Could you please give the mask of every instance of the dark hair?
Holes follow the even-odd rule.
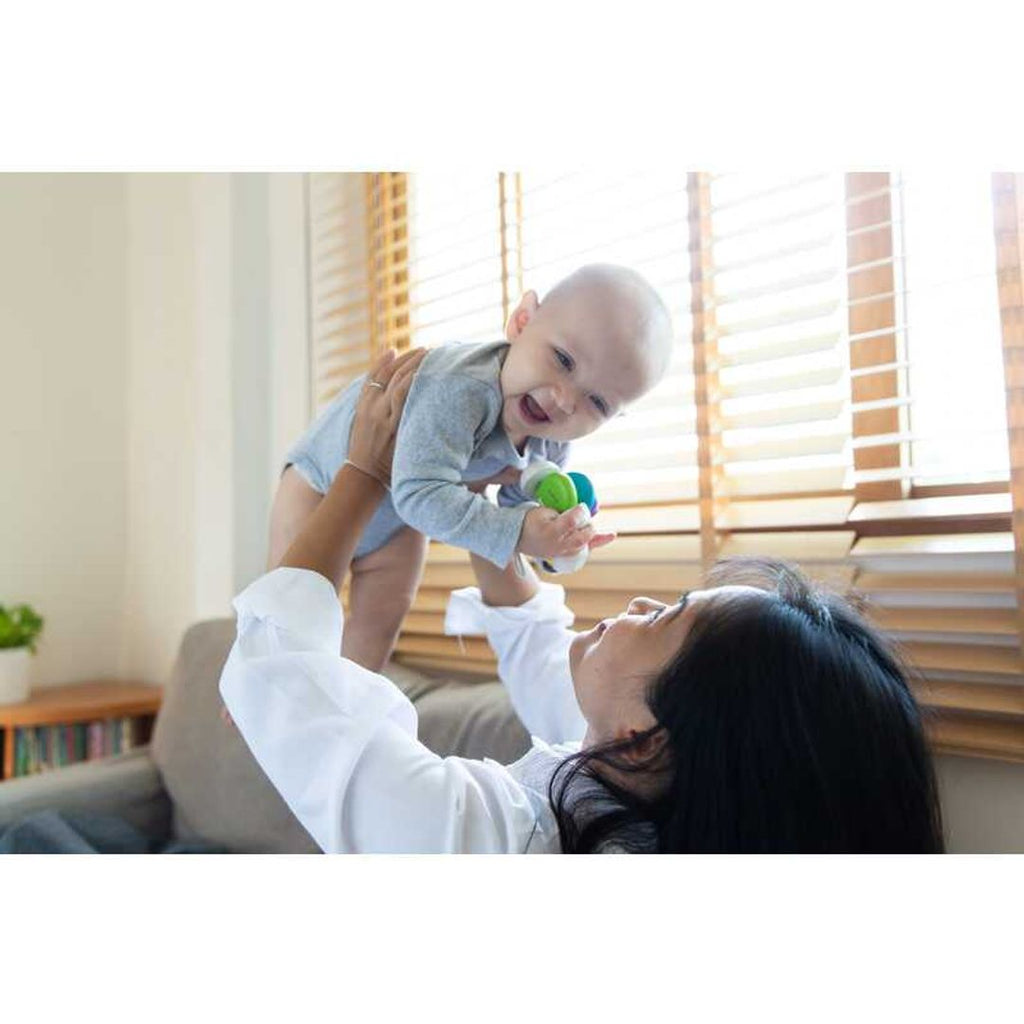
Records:
[[[944,848],[937,786],[919,709],[909,687],[907,673],[891,645],[842,597],[813,591],[798,570],[778,562],[745,559],[718,564],[709,576],[709,586],[748,582],[763,592],[712,595],[700,608],[676,656],[649,684],[646,700],[658,725],[637,737],[581,751],[561,763],[548,790],[564,852],[630,851],[635,852],[942,852]],[[663,781],[648,796],[619,784],[601,765],[627,773],[664,771]],[[621,756],[661,733],[660,764]]]

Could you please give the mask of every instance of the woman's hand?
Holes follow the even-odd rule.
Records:
[[[414,373],[424,355],[423,350],[414,350],[396,359],[392,350],[374,364],[359,399],[350,437],[349,457],[339,470],[326,494],[309,517],[281,560],[280,567],[307,569],[320,573],[340,589],[363,530],[379,505],[390,477],[396,430]]]
[[[358,469],[389,487],[396,434],[406,399],[415,374],[426,353],[423,348],[409,350],[396,358],[394,350],[388,350],[368,373],[357,403],[349,440],[348,461]]]
[[[425,354],[424,349],[413,349],[397,358],[391,349],[373,365],[359,397],[350,435],[348,463],[359,472],[354,474],[343,464],[327,493],[310,515],[280,561],[280,566],[316,571],[332,582],[339,591],[360,535],[381,499],[378,484],[389,487],[396,432],[414,375]],[[225,723],[233,724],[226,708],[221,707],[220,716]]]

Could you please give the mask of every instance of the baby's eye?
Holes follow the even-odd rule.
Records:
[[[607,416],[609,411],[608,405],[600,396],[592,395],[591,400],[602,416]]]
[[[564,369],[571,370],[574,365],[572,358],[567,353],[557,348],[554,349],[556,357]]]

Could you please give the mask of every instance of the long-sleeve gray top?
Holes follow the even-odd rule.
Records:
[[[529,437],[521,454],[514,448],[501,424],[502,398],[499,377],[508,342],[446,345],[428,352],[412,384],[397,434],[391,494],[381,502],[356,551],[358,557],[384,544],[404,523],[433,538],[468,549],[502,567],[509,563],[520,537],[523,520],[530,506],[526,495],[515,485],[500,488],[497,508],[482,495],[470,493],[462,484],[494,475],[508,467],[523,469],[534,459],[543,458],[564,466],[568,455],[569,443]],[[335,399],[290,452],[286,462],[294,464],[316,490],[324,493],[346,456],[354,407],[365,377],[360,377]]]

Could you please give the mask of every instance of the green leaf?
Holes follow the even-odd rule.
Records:
[[[36,650],[35,641],[42,631],[44,620],[32,607],[26,604],[21,604],[9,607],[0,604],[0,648],[28,647],[33,654]]]

